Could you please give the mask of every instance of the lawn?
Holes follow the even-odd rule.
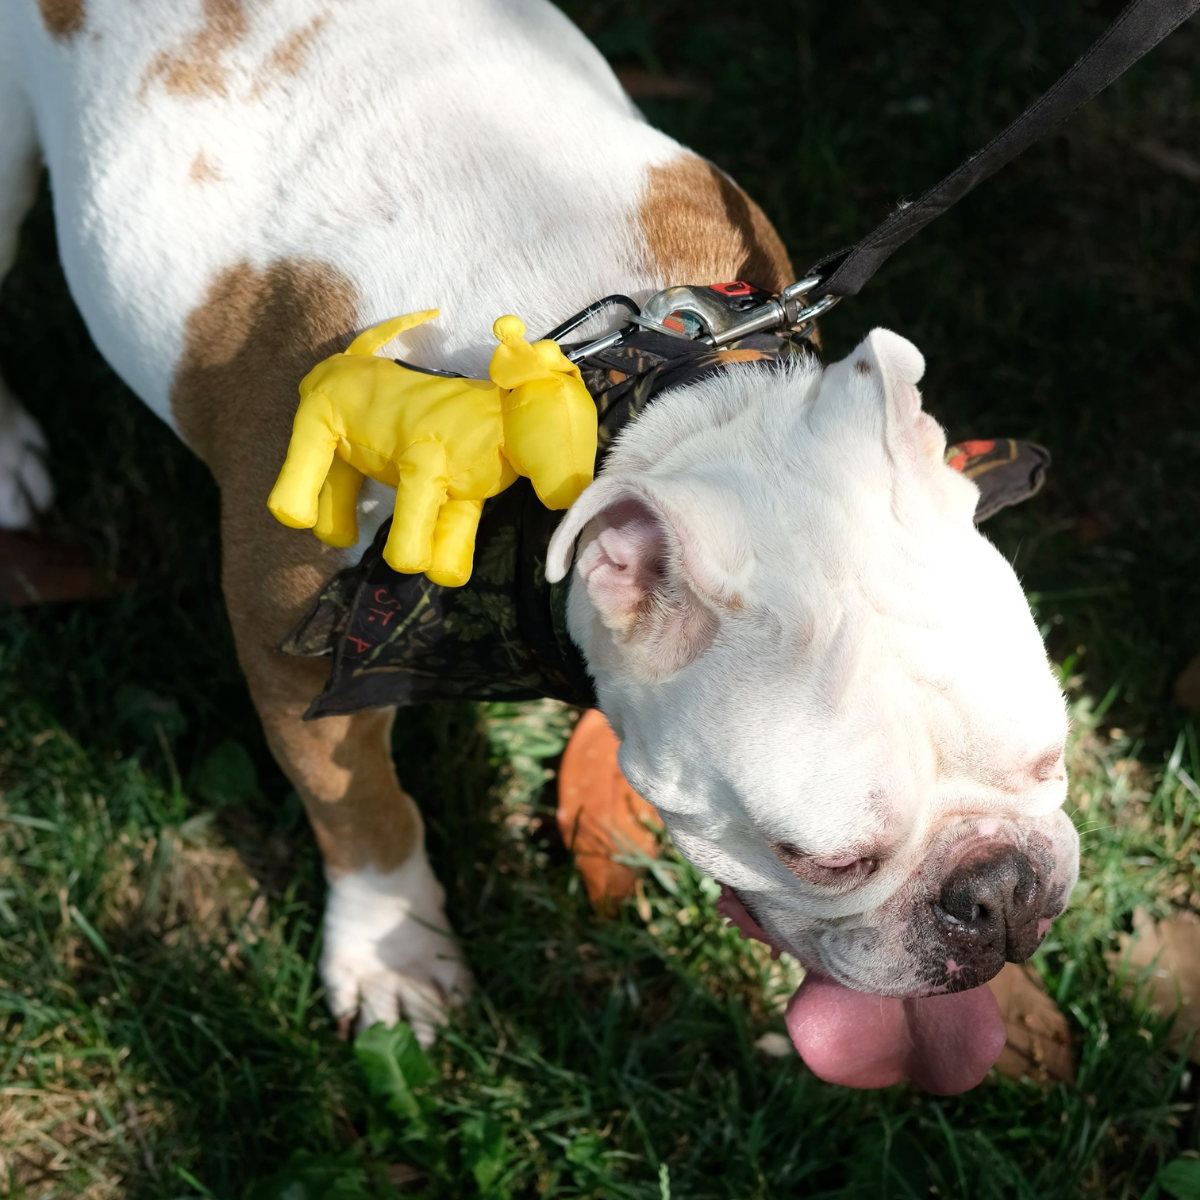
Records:
[[[59,500],[46,531],[76,540],[133,587],[107,602],[0,613],[0,1196],[344,1200],[401,1195],[749,1200],[788,1197],[1144,1197],[1199,1194],[1162,1167],[1197,1155],[1197,1077],[1110,959],[1138,907],[1158,916],[1200,908],[1200,754],[1194,722],[1171,702],[1171,681],[1200,647],[1200,396],[1197,392],[1200,240],[1200,26],[1193,22],[1068,124],[898,254],[867,291],[826,318],[825,347],[837,356],[876,323],[904,332],[927,354],[926,403],[955,437],[1009,434],[1047,443],[1056,459],[1045,493],[986,527],[1018,569],[1072,700],[1071,807],[1084,838],[1082,883],[1035,962],[1071,1026],[1077,1081],[1044,1089],[995,1077],[962,1098],[935,1101],[904,1088],[862,1094],[818,1083],[793,1056],[771,1057],[755,1043],[779,1030],[795,972],[737,939],[714,914],[715,886],[668,854],[612,922],[596,921],[553,823],[553,771],[575,714],[555,704],[419,707],[400,714],[395,742],[403,779],[427,815],[430,851],[479,986],[468,1008],[426,1057],[401,1028],[339,1041],[316,977],[323,879],[298,800],[269,757],[239,674],[219,596],[215,491],[203,468],[130,395],[93,350],[57,268],[48,193],[26,223],[18,266],[0,291],[0,370],[47,428]],[[575,0],[564,5],[616,64],[637,71],[647,116],[727,169],[765,206],[802,269],[946,172],[1056,77],[1120,6],[1079,0],[751,5]],[[963,648],[987,671],[989,647]]]

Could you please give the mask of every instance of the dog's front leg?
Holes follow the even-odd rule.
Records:
[[[414,802],[399,785],[393,765],[390,740],[393,711],[377,711],[302,723],[293,707],[277,705],[254,690],[272,751],[299,791],[323,855],[328,885],[321,970],[333,1014],[348,1025],[357,1011],[359,1028],[407,1017],[423,1044],[431,1042],[448,1006],[463,998],[470,978],[454,942],[444,910],[444,890],[435,877],[426,857],[422,820]],[[271,691],[280,686],[280,673],[273,673]]]
[[[0,377],[0,529],[26,529],[32,524],[36,513],[48,507],[53,497],[53,487],[42,458],[46,445],[45,438],[38,424],[14,398]]]
[[[284,261],[261,273],[243,264],[217,277],[207,301],[190,316],[172,393],[172,407],[182,435],[211,468],[222,493],[223,588],[240,660],[272,751],[304,802],[325,862],[329,887],[322,969],[332,1009],[341,1020],[360,1013],[360,1026],[407,1015],[424,1041],[430,1041],[446,1005],[470,983],[444,914],[443,893],[426,860],[420,814],[397,780],[390,745],[391,713],[378,711],[306,722],[301,717],[328,677],[328,661],[292,658],[279,649],[330,577],[346,563],[345,553],[325,545],[307,531],[284,528],[268,511],[266,501],[288,448],[300,381],[357,322],[350,281],[320,265]]]
[[[391,751],[392,710],[381,710],[304,722],[301,716],[326,679],[328,661],[291,658],[277,649],[340,558],[309,533],[286,529],[274,521],[261,501],[265,488],[247,483],[239,489],[223,488],[224,589],[241,661],[272,752],[301,796],[324,859],[329,886],[321,967],[333,1014],[348,1025],[357,1011],[359,1028],[407,1017],[423,1043],[431,1042],[448,1005],[467,990],[470,981],[444,914],[443,891],[426,860],[421,814],[398,782]]]
[[[35,197],[40,164],[31,110],[11,75],[4,55],[12,48],[0,43],[0,282],[11,268],[16,257],[19,226]],[[17,401],[0,377],[0,528],[21,529],[30,526],[36,512],[49,506],[54,490],[42,459],[46,441],[39,426]]]

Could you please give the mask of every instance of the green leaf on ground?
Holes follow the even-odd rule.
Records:
[[[418,1091],[438,1078],[438,1073],[425,1052],[420,1046],[410,1026],[402,1022],[389,1029],[382,1024],[376,1024],[358,1035],[354,1044],[355,1054],[362,1067],[372,1094],[383,1101],[389,1111],[402,1118],[418,1122],[430,1104],[424,1094]]]
[[[1192,1158],[1179,1158],[1168,1164],[1159,1172],[1156,1182],[1167,1194],[1179,1200],[1200,1200],[1200,1160]]]
[[[193,789],[198,796],[215,805],[246,803],[260,794],[257,771],[252,758],[245,746],[239,741],[227,738],[209,752],[194,776]]]

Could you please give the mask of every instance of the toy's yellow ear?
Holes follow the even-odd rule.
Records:
[[[439,313],[439,309],[432,309],[396,317],[368,329],[356,337],[344,353],[352,355],[372,355],[380,348],[399,334],[437,317]]]
[[[563,355],[557,343],[550,340],[542,340],[531,346],[524,338],[525,324],[514,315],[505,315],[494,321],[493,332],[500,344],[494,352],[489,371],[491,380],[503,389],[511,390],[538,380],[550,380],[561,377],[581,378],[579,369]]]
[[[500,317],[494,322],[493,333],[497,340],[508,345],[519,343],[523,340],[526,328],[523,322],[514,315],[505,315]]]

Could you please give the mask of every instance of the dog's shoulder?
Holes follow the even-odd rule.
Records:
[[[777,292],[793,280],[792,266],[780,237],[758,205],[726,173],[695,154],[683,153],[648,170],[639,208],[639,218],[649,252],[665,279],[706,283],[744,280]]]

